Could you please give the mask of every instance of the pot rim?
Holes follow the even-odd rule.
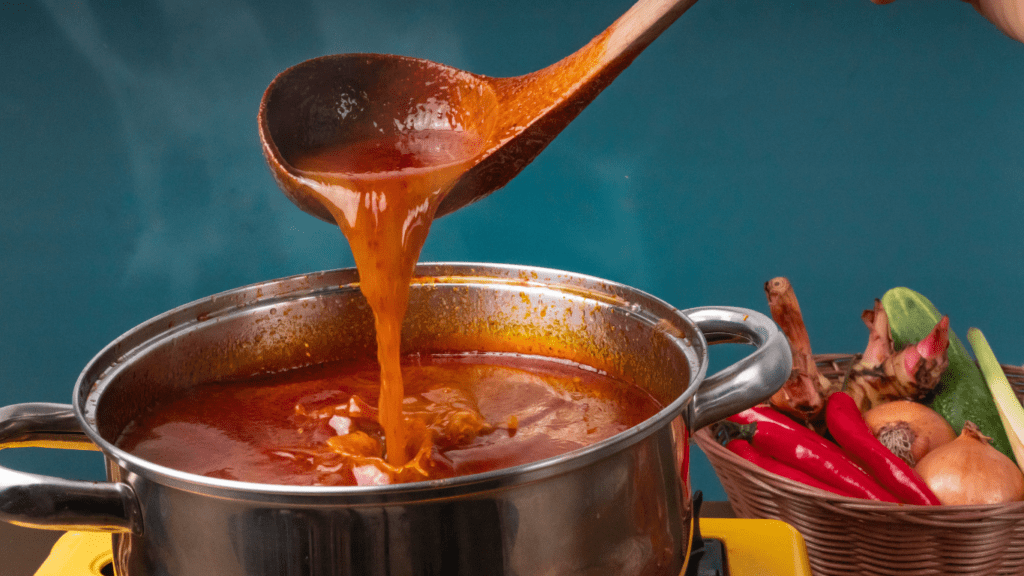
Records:
[[[152,338],[145,335],[156,328],[155,336],[166,337],[169,325],[180,330],[201,321],[194,312],[205,303],[236,302],[224,310],[230,310],[331,291],[351,289],[358,277],[354,268],[343,268],[283,277],[231,289],[184,304],[140,323],[111,342],[87,363],[75,384],[72,403],[75,415],[83,431],[102,452],[124,469],[165,485],[205,494],[261,500],[285,497],[322,499],[333,497],[343,500],[346,505],[417,498],[427,492],[433,499],[467,493],[467,487],[475,494],[512,485],[518,485],[569,472],[620,452],[660,430],[682,414],[706,374],[708,365],[707,344],[703,334],[689,317],[663,300],[630,286],[584,274],[534,266],[461,262],[419,263],[412,281],[414,285],[460,282],[530,286],[559,289],[578,296],[582,295],[620,308],[624,313],[641,316],[649,324],[670,318],[687,328],[682,337],[667,335],[685,350],[691,365],[690,381],[677,397],[651,417],[624,431],[590,445],[556,456],[516,466],[479,473],[442,479],[378,486],[306,486],[258,483],[216,478],[185,472],[150,462],[122,450],[103,438],[86,414],[97,384],[103,377],[105,370],[97,377],[92,376],[100,364],[110,365],[110,359],[131,355]],[[118,352],[122,343],[142,337],[140,345],[132,346],[126,355]],[[573,281],[569,284],[545,282],[544,278],[560,278]],[[502,272],[502,276],[482,276],[481,271]],[[256,301],[245,301],[243,296],[255,293]],[[180,318],[190,318],[191,322],[177,323]],[[325,279],[348,281],[327,283]],[[624,300],[623,295],[635,296]]]

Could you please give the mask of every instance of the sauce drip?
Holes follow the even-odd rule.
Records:
[[[403,384],[400,362],[401,327],[408,303],[409,285],[420,253],[439,203],[462,174],[469,169],[484,144],[482,138],[466,131],[426,129],[382,136],[378,138],[334,145],[289,159],[307,185],[331,213],[349,242],[360,277],[360,288],[374,313],[380,370],[379,419],[384,432],[387,462],[395,468],[404,465],[412,454],[402,414]]]
[[[198,386],[159,401],[125,430],[117,445],[149,461],[183,471],[231,480],[290,485],[377,485],[465,475],[529,463],[589,445],[630,428],[656,413],[660,406],[644,389],[565,361],[509,355],[406,356],[403,365],[406,381],[405,423],[415,455],[399,468],[382,460],[381,432],[373,402],[379,399],[378,368],[371,360],[315,366],[248,380]]]

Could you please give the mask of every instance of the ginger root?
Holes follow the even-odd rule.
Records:
[[[944,316],[925,339],[894,352],[888,317],[880,299],[875,299],[873,309],[864,311],[861,317],[869,331],[868,344],[848,371],[844,382],[833,382],[820,373],[814,360],[809,337],[795,293],[789,279],[777,277],[765,283],[765,289],[772,317],[789,341],[793,360],[792,372],[780,390],[769,399],[769,403],[778,410],[812,428],[820,427],[825,400],[834,392],[844,390],[851,395],[862,413],[882,403],[898,399],[921,400],[935,388],[948,365],[949,319]]]

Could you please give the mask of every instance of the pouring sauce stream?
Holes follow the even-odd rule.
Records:
[[[483,145],[483,140],[470,132],[454,130],[421,130],[331,146],[291,159],[298,175],[331,213],[349,242],[360,277],[360,288],[374,313],[381,375],[381,390],[378,407],[380,422],[384,432],[386,460],[398,468],[406,463],[408,440],[402,417],[404,390],[400,364],[401,328],[408,303],[409,287],[415,266],[437,208],[444,195],[466,170]]]

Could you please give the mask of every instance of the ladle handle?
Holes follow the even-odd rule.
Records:
[[[0,520],[21,526],[46,529],[114,532],[139,532],[137,504],[134,493],[128,485],[120,483],[70,480],[13,470],[0,466]],[[35,447],[92,450],[99,450],[82,432],[72,406],[63,404],[43,403],[23,403],[0,408],[0,450],[18,447]]]
[[[644,49],[663,32],[681,15],[698,0],[639,0],[609,27],[609,35],[604,46],[604,60],[610,61],[622,55],[630,55],[634,56]]]
[[[785,335],[769,317],[749,309],[729,307],[701,307],[683,311],[700,329],[709,345],[724,343],[743,343],[755,346],[756,350],[747,357],[703,380],[693,398],[688,411],[690,430],[695,431],[714,422],[742,411],[765,400],[778,391],[788,378],[792,369],[792,353]]]

